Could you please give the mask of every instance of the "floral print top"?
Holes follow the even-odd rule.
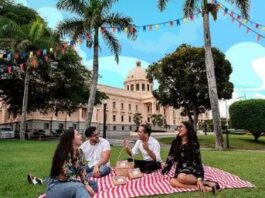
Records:
[[[63,174],[65,177],[67,181],[80,181],[85,184],[88,184],[86,169],[86,164],[87,164],[84,153],[83,153],[81,149],[79,149],[72,162],[71,158],[71,154],[69,152],[69,157],[67,161],[64,163],[63,168]]]

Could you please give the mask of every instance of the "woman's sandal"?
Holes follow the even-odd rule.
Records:
[[[42,179],[32,176],[30,173],[27,175],[27,179],[29,183],[29,184],[33,184],[34,185],[39,184],[39,185],[43,184],[43,183]]]
[[[204,186],[210,187],[211,188],[211,192],[213,193],[214,196],[217,192],[221,191],[221,189],[219,183],[217,182],[206,180],[203,182]]]

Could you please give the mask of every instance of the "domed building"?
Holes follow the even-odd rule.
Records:
[[[146,73],[145,69],[141,67],[141,62],[137,61],[135,67],[130,71],[129,71],[124,83],[124,89],[122,89],[105,85],[98,85],[98,89],[108,95],[109,99],[105,101],[106,107],[106,118],[107,134],[114,134],[119,137],[130,134],[127,132],[136,130],[136,124],[134,120],[134,116],[141,117],[141,123],[153,123],[152,117],[157,116],[164,121],[162,124],[167,126],[167,128],[152,126],[152,129],[173,131],[178,123],[188,118],[180,116],[180,110],[175,109],[171,106],[161,106],[152,94],[153,87],[153,83],[146,78]],[[26,127],[27,131],[44,130],[47,135],[52,131],[67,129],[71,127],[75,128],[82,133],[84,130],[84,122],[87,111],[85,107],[80,107],[70,115],[66,113],[59,113],[56,117],[53,111],[47,114],[43,114],[37,111],[28,113],[27,116]],[[11,116],[8,112],[4,104],[0,104],[0,125],[7,124],[11,125],[14,130],[19,128],[20,118]],[[103,108],[104,104],[95,106],[92,119],[92,125],[97,126],[101,133],[103,129]]]

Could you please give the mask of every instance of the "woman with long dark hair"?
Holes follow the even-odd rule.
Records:
[[[176,167],[176,171],[174,177],[170,181],[171,186],[175,187],[196,189],[204,192],[209,191],[213,191],[213,193],[220,188],[217,183],[208,181],[204,181],[204,172],[201,160],[200,147],[197,136],[192,124],[189,122],[183,121],[178,127],[178,134],[172,142],[171,146],[164,169],[162,170],[162,174],[165,174],[169,172],[175,161],[177,163]]]
[[[60,197],[69,198],[75,197],[82,198],[87,198],[93,195],[96,188],[96,184],[92,183],[95,187],[94,191],[90,183],[88,180],[86,170],[86,163],[85,158],[83,152],[79,148],[82,143],[82,137],[77,130],[69,129],[64,132],[56,149],[53,158],[52,165],[50,175],[50,179],[47,190],[46,195],[47,198],[62,198]]]

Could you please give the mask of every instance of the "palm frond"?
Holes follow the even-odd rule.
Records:
[[[169,0],[159,0],[158,5],[159,10],[162,11],[164,10],[168,1]]]
[[[108,12],[111,8],[113,4],[114,3],[118,1],[119,0],[102,0],[102,4],[103,12]]]
[[[28,48],[32,46],[32,42],[26,39],[25,40],[21,40],[16,43],[15,46],[16,50],[21,51],[27,50]]]
[[[34,21],[33,22],[30,29],[29,36],[31,40],[36,41],[42,37],[44,35],[45,31],[45,23],[41,20],[43,19],[38,18]]]
[[[118,64],[119,60],[119,55],[121,51],[121,47],[118,41],[108,30],[104,29],[103,31],[102,29],[102,36],[110,50],[111,50],[112,54],[113,52],[115,56],[115,60]]]
[[[246,19],[250,18],[249,17],[248,13],[249,11],[250,4],[250,0],[228,0],[230,3],[235,4],[236,4],[236,5],[239,9],[241,13],[242,16]]]
[[[136,29],[132,23],[132,19],[129,17],[124,17],[119,13],[110,13],[103,21],[103,25],[109,26],[122,29],[127,28],[128,28],[127,35],[128,39],[129,38],[135,39],[136,37],[137,30]]]
[[[71,12],[75,13],[79,15],[82,15],[84,12],[85,7],[87,6],[87,2],[83,0],[82,1],[78,0],[59,0],[56,5],[58,9],[62,9],[67,10]]]
[[[214,20],[218,19],[217,18],[217,14],[219,9],[219,5],[217,4],[213,4],[209,3],[208,5],[207,3],[207,8],[208,12],[210,12],[213,17]]]
[[[186,17],[188,17],[194,14],[194,12],[196,9],[196,3],[195,1],[197,0],[185,0],[183,8],[185,18]]]
[[[73,40],[76,40],[79,36],[84,35],[86,31],[83,24],[85,22],[80,19],[74,18],[72,19],[68,19],[58,24],[60,25],[57,26],[58,32],[59,34],[63,35],[67,35],[67,34],[71,36]]]

